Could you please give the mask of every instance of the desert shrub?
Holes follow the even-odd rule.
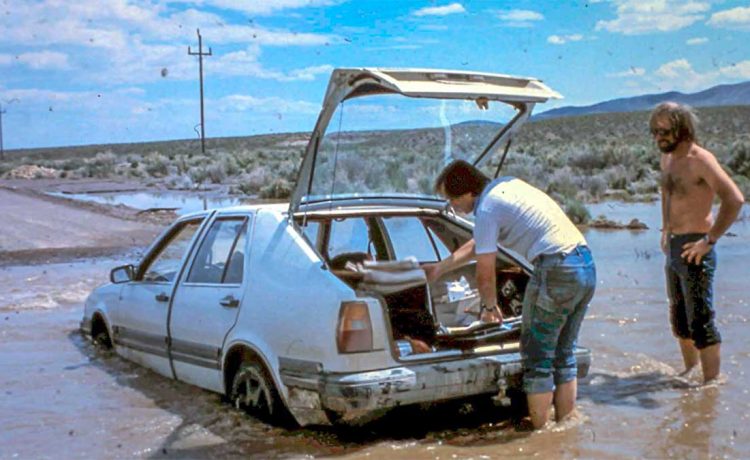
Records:
[[[603,169],[608,165],[605,157],[599,154],[600,153],[586,148],[574,154],[569,158],[568,163],[573,168],[582,172],[590,172],[596,170]]]
[[[168,173],[168,169],[167,167],[170,161],[168,157],[157,152],[153,152],[144,158],[144,166],[145,170],[150,176],[155,177],[165,177]]]
[[[591,218],[590,213],[584,204],[580,201],[574,199],[570,199],[565,202],[563,206],[563,209],[571,221],[576,224],[587,224]]]
[[[135,178],[143,178],[147,176],[147,174],[144,169],[140,168],[131,168],[126,171],[125,176]]]
[[[626,189],[629,193],[637,195],[653,193],[657,193],[659,190],[659,184],[658,177],[648,176],[636,181],[631,182],[627,185]]]
[[[750,177],[750,141],[745,140],[734,143],[729,154],[729,159],[726,163],[726,165],[733,174],[740,174],[747,177]]]
[[[579,190],[579,187],[570,168],[566,167],[554,171],[550,179],[547,189],[547,193],[559,195],[566,198],[575,198]]]
[[[107,178],[113,175],[115,171],[116,157],[111,151],[101,153],[97,153],[94,158],[86,160],[83,166],[85,178],[86,177]]]
[[[191,166],[188,170],[188,174],[192,181],[196,184],[200,184],[204,182],[208,178],[208,174],[205,167],[201,166]]]
[[[194,183],[189,175],[185,174],[186,175],[172,175],[168,176],[165,182],[168,188],[175,189],[190,189],[194,187]]]
[[[291,194],[292,188],[290,184],[287,180],[282,178],[277,178],[273,182],[262,188],[259,194],[259,198],[270,199],[284,199],[289,198]]]
[[[584,192],[587,197],[598,201],[605,193],[608,187],[607,181],[600,175],[587,175],[581,177],[581,191]]]
[[[225,163],[221,162],[209,164],[205,169],[207,178],[213,183],[221,183],[227,178],[226,168]]]
[[[213,163],[219,165],[221,170],[224,175],[224,177],[229,176],[233,176],[239,174],[241,171],[239,164],[234,156],[229,154],[225,152],[221,152],[214,155],[213,159]]]
[[[235,186],[235,193],[240,193],[249,195],[258,194],[263,187],[271,181],[271,175],[265,167],[261,166],[254,169],[248,173],[242,174],[239,177]]]
[[[625,190],[635,175],[634,171],[628,170],[624,165],[615,165],[606,169],[603,173],[603,177],[611,189],[618,189]]]

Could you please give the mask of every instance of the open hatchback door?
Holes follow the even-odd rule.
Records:
[[[530,116],[535,104],[562,97],[537,79],[486,73],[420,69],[394,69],[365,68],[361,69],[337,69],[333,71],[320,114],[305,153],[290,203],[290,214],[294,215],[304,207],[334,206],[336,200],[378,198],[437,200],[432,189],[433,181],[444,165],[455,159],[464,159],[478,166],[486,162],[498,151],[506,153],[514,134]],[[498,172],[503,159],[498,162]]]

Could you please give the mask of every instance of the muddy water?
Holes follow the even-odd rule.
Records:
[[[730,230],[737,235],[720,241],[716,288],[719,325],[724,338],[721,383],[701,387],[699,375],[681,376],[681,357],[669,330],[662,267],[664,262],[658,248],[658,222],[646,231],[590,231],[587,235],[598,265],[599,286],[581,335],[581,343],[593,349],[594,363],[589,377],[580,383],[578,416],[568,422],[532,434],[512,422],[507,413],[490,405],[450,405],[431,409],[407,408],[364,428],[303,430],[270,427],[236,412],[216,395],[159,376],[119,358],[98,353],[77,333],[83,299],[92,288],[106,280],[107,269],[122,261],[102,259],[62,264],[0,268],[0,458],[133,458],[156,457],[207,458],[307,458],[314,457],[431,459],[436,458],[750,458],[750,335],[748,331],[750,219],[745,219]],[[648,222],[654,207],[643,206],[619,211]]]

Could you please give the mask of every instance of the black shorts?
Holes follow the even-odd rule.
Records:
[[[683,339],[692,339],[699,350],[721,342],[721,336],[715,323],[715,313],[713,305],[713,280],[717,263],[715,249],[711,249],[702,259],[700,264],[688,263],[680,255],[683,251],[682,247],[685,243],[697,241],[705,235],[700,233],[671,235],[669,242],[669,253],[666,266],[666,276],[667,288],[670,301],[670,318],[673,332],[676,337]]]

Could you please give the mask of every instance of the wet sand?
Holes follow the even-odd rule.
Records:
[[[22,187],[10,186],[7,181],[0,181],[0,211],[3,217],[3,229],[0,233],[0,264],[63,260],[79,257],[88,257],[115,253],[147,246],[174,216],[140,215],[136,210],[122,206],[116,207],[80,202],[46,195],[33,181],[26,181],[35,186]]]
[[[581,333],[581,344],[593,349],[594,361],[590,376],[580,383],[577,417],[532,434],[512,422],[507,412],[492,405],[447,405],[434,408],[405,408],[363,428],[292,429],[272,427],[237,412],[215,394],[169,380],[111,354],[99,353],[77,333],[84,298],[96,285],[105,282],[110,268],[138,257],[134,252],[60,263],[10,264],[0,267],[0,448],[0,458],[302,458],[319,457],[420,459],[453,458],[750,458],[750,435],[747,428],[750,415],[750,343],[746,260],[750,257],[750,223],[744,221],[731,228],[737,236],[720,241],[716,289],[717,316],[724,339],[721,383],[703,386],[697,373],[681,378],[681,358],[669,328],[657,229],[642,232],[590,230],[587,235],[598,265],[599,285]]]

